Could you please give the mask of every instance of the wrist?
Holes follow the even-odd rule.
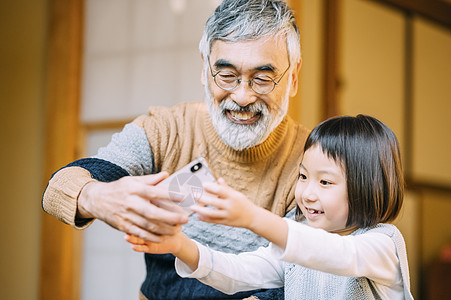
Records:
[[[261,223],[266,221],[266,214],[270,212],[263,208],[256,205],[254,205],[252,211],[251,209],[250,218],[250,222],[247,228],[257,234],[258,234],[263,223]]]
[[[93,192],[93,188],[96,184],[96,182],[88,182],[82,189],[77,199],[77,217],[82,218],[94,218],[94,216],[91,211],[90,204],[91,200],[90,202],[91,197],[90,196]]]
[[[258,235],[263,237],[274,244],[283,249],[285,249],[288,236],[288,226],[285,221],[281,217],[277,215],[272,213],[264,208],[258,207],[254,216],[254,220],[250,226],[249,229]]]
[[[180,243],[179,243],[177,251],[174,251],[172,254],[178,258],[187,265],[190,269],[194,271],[198,268],[199,258],[199,250],[197,244],[192,240],[182,233],[180,233],[180,240],[179,238]]]

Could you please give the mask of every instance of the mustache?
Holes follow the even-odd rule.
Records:
[[[252,112],[257,113],[266,112],[269,110],[268,109],[267,105],[259,101],[257,102],[251,103],[245,106],[244,107],[239,105],[232,100],[228,99],[224,99],[224,100],[220,102],[219,106],[220,110],[224,111],[225,110],[230,110],[244,112]]]

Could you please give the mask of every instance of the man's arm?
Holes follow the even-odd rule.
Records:
[[[111,226],[124,232],[134,234],[149,240],[159,240],[159,234],[173,234],[180,231],[180,225],[188,221],[186,216],[164,210],[159,207],[159,200],[169,198],[168,194],[157,187],[153,186],[168,175],[128,176],[129,175],[140,175],[153,173],[153,159],[144,130],[135,124],[128,124],[121,133],[114,135],[112,140],[108,146],[101,149],[95,158],[88,158],[76,161],[61,169],[53,175],[44,194],[42,202],[43,209],[60,220],[76,228],[85,228],[93,218],[98,218]]]

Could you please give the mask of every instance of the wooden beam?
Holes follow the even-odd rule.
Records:
[[[301,103],[301,81],[299,77],[298,84],[298,91],[296,95],[290,99],[289,107],[288,111],[288,115],[294,119],[295,121],[300,122],[301,120],[301,108],[302,110]],[[287,3],[294,12],[295,17],[298,28],[300,28],[301,21],[300,18],[300,14],[302,6],[301,0],[288,0]],[[302,48],[301,51],[302,53]]]
[[[451,195],[451,185],[448,183],[441,182],[437,182],[422,180],[415,180],[408,177],[406,179],[407,187],[409,190],[416,191],[420,191],[425,190],[437,192],[446,194]]]
[[[370,0],[373,1],[383,3],[405,11],[410,13],[417,14],[432,21],[436,22],[443,26],[450,28],[451,26],[451,3],[445,1],[433,0]]]
[[[83,15],[83,1],[75,0],[49,0],[48,17],[49,21],[48,28],[47,65],[46,84],[46,105],[45,176],[45,186],[52,173],[61,167],[77,158],[77,138],[79,126],[79,113],[81,66]],[[72,299],[79,299],[80,291],[80,250],[81,234],[43,212],[42,221],[42,234],[40,284],[40,290],[39,299],[51,300]]]
[[[324,0],[324,39],[323,43],[324,47],[323,54],[324,67],[323,72],[323,78],[324,82],[322,103],[323,109],[323,113],[322,120],[335,116],[339,114],[338,84],[339,82],[338,77],[339,59],[339,35],[340,31],[339,24],[339,13],[340,0]]]
[[[405,149],[413,149],[414,135],[413,129],[414,127],[414,98],[413,91],[414,69],[414,32],[413,23],[414,21],[411,13],[405,13],[404,22],[405,20],[404,43],[404,107],[403,111],[404,129],[404,137]],[[412,151],[404,151],[404,172],[407,177],[412,177],[413,167],[413,160]]]
[[[107,121],[89,122],[82,123],[81,126],[86,132],[100,130],[120,130],[127,124],[133,121],[133,119],[125,119],[121,120],[111,120]]]

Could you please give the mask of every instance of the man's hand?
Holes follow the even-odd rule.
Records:
[[[188,215],[181,213],[167,210],[167,202],[161,200],[167,200],[171,201],[168,191],[155,186],[169,175],[165,172],[152,175],[124,177],[116,181],[107,183],[99,182],[92,182],[87,184],[82,190],[78,199],[78,212],[77,216],[81,218],[96,218],[125,233],[130,234],[151,242],[160,242],[162,239],[160,235],[173,235],[181,230],[181,225],[188,222]]]

